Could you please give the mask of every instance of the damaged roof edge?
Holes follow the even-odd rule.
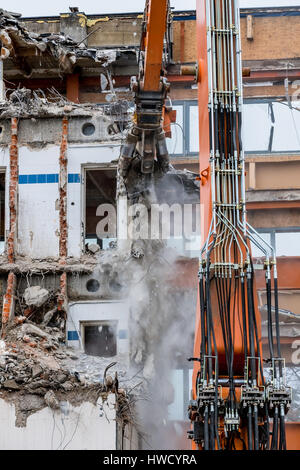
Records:
[[[248,15],[259,16],[296,16],[300,15],[300,6],[281,6],[275,7],[250,7],[240,8],[241,17],[244,17]],[[88,19],[105,18],[123,18],[130,17],[139,16],[143,14],[143,12],[132,12],[118,13],[96,14],[86,14],[82,12]],[[174,21],[179,21],[183,19],[181,17],[187,16],[189,20],[190,19],[195,19],[196,15],[196,10],[193,9],[189,10],[176,10],[172,12],[174,17],[173,18]],[[50,20],[50,21],[55,20],[60,21],[60,15],[56,15],[52,16],[22,17],[18,19],[21,21],[34,21],[41,20],[45,21]],[[71,11],[67,13],[71,15]]]
[[[123,18],[143,15],[143,11],[139,11],[141,12],[127,12],[121,13],[91,14],[86,14],[83,12],[77,12],[83,14],[89,19],[102,18],[110,17],[108,18]],[[54,15],[52,16],[46,16],[22,17],[21,16],[20,21],[36,20],[58,20],[60,19],[60,15]],[[176,10],[172,12],[175,16],[182,15],[186,15],[195,14],[197,10],[190,9],[192,10]],[[68,14],[72,15],[72,13],[70,12],[62,13],[63,14]]]
[[[84,45],[83,41],[79,42],[75,41],[69,36],[61,32],[57,33],[40,34],[30,31],[22,24],[23,20],[18,19],[10,13],[0,9],[0,41],[2,42],[1,55],[1,59],[5,60],[18,57],[18,49],[30,49],[35,48],[40,57],[49,57],[49,54],[57,61],[59,69],[64,73],[72,73],[78,59],[83,58],[90,59],[101,66],[106,67],[113,63],[115,63],[122,48],[102,49],[94,47],[90,48]]]

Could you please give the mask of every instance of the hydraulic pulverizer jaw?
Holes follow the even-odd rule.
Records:
[[[141,83],[134,77],[131,78],[131,88],[135,95],[135,106],[136,108],[132,126],[128,133],[125,143],[122,145],[120,158],[121,162],[121,172],[124,179],[127,175],[130,167],[133,161],[134,157],[138,157],[140,161],[140,172],[143,174],[153,174],[158,166],[159,172],[166,173],[169,169],[169,156],[167,148],[165,133],[163,127],[163,121],[164,109],[166,97],[170,87],[169,83],[165,78],[161,78],[159,91],[144,91]]]

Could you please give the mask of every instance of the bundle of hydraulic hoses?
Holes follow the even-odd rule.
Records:
[[[234,376],[235,342],[235,322],[239,322],[242,333],[245,364],[249,364],[248,386],[255,387],[264,382],[263,372],[253,288],[254,272],[249,245],[251,240],[266,258],[266,281],[268,324],[268,338],[270,361],[274,360],[273,320],[275,324],[277,353],[276,358],[281,358],[278,307],[278,291],[277,276],[274,253],[254,229],[246,222],[245,195],[245,165],[242,141],[242,84],[239,11],[237,0],[206,0],[208,67],[210,143],[210,164],[212,203],[212,219],[207,239],[202,251],[199,274],[201,341],[200,352],[201,368],[197,383],[215,385],[215,398],[213,403],[205,406],[203,411],[204,433],[204,449],[220,449],[218,393],[219,387],[219,366],[214,317],[220,323],[225,353],[229,392],[224,408],[233,415],[241,412],[237,397]],[[249,404],[246,414],[247,428],[247,447],[239,429],[226,429],[225,448],[234,450],[237,440],[250,450],[269,449],[284,449],[286,445],[285,438],[285,418],[284,407],[275,406],[273,416],[272,440],[270,445],[269,441],[270,427],[269,404],[265,403],[263,414],[256,404]],[[217,312],[212,312],[211,292],[217,293]],[[271,283],[272,271],[274,284],[275,320],[272,314],[272,288]],[[237,307],[242,308],[238,319],[234,314]],[[277,372],[282,380],[282,365],[279,361],[279,368]]]

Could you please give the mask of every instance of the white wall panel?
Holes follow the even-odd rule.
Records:
[[[58,175],[59,171],[59,156],[60,150],[59,146],[52,146],[47,148],[34,151],[24,147],[19,148],[19,199],[18,222],[18,250],[19,254],[29,256],[33,258],[58,257],[59,239],[59,212],[58,201],[59,197],[58,182],[31,183],[28,175]],[[27,175],[28,178],[26,183],[21,183]]]
[[[116,424],[115,395],[109,394],[107,401],[103,402],[101,396],[98,400],[96,406],[88,402],[84,402],[79,407],[74,407],[67,402],[64,402],[60,410],[53,410],[47,407],[35,413],[28,417],[26,427],[15,427],[15,408],[13,404],[9,404],[3,400],[0,400],[0,409],[2,432],[0,432],[0,449],[5,450],[116,450]]]

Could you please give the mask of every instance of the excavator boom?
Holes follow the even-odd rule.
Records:
[[[131,170],[140,173],[142,183],[137,192],[146,189],[153,174],[165,174],[169,169],[169,157],[166,142],[166,135],[164,129],[163,119],[166,111],[165,102],[170,85],[165,77],[164,62],[167,55],[164,39],[166,35],[170,11],[169,0],[147,0],[145,8],[139,60],[139,76],[131,78],[131,87],[135,97],[135,115],[133,124],[121,149],[118,172],[120,177],[118,187],[118,196],[130,196],[126,183]]]
[[[146,32],[144,40],[145,51],[145,55],[143,85],[143,90],[146,92],[159,92],[161,84],[162,59],[163,53],[164,38],[166,31],[166,26],[168,10],[168,0],[148,0],[146,6]]]

